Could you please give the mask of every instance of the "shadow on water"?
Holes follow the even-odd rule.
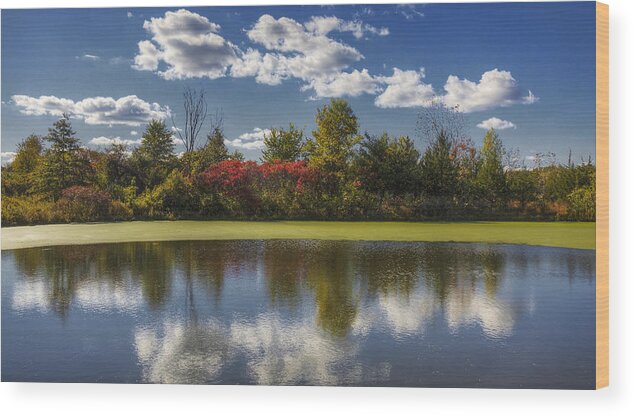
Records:
[[[3,380],[90,381],[177,383],[226,383],[414,386],[525,387],[591,388],[594,380],[594,251],[518,246],[438,243],[314,241],[257,241],[151,242],[22,249],[2,252],[3,298],[2,343]]]

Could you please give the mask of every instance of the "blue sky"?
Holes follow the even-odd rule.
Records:
[[[464,114],[471,137],[479,145],[488,126],[495,126],[507,147],[518,148],[524,158],[538,152],[555,152],[560,160],[566,160],[570,149],[575,160],[595,154],[595,3],[514,3],[390,5],[167,8],[2,10],[2,151],[5,162],[21,140],[32,133],[43,135],[63,110],[71,113],[76,131],[86,146],[97,148],[115,140],[134,145],[140,138],[146,121],[151,118],[182,119],[182,91],[186,86],[206,90],[210,112],[222,108],[227,144],[254,159],[259,158],[262,134],[267,128],[294,123],[310,132],[314,127],[314,113],[332,97],[347,98],[358,117],[363,132],[416,136],[416,118],[421,109],[435,101],[458,107]]]

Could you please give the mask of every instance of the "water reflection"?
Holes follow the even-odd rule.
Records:
[[[209,241],[191,242],[133,243],[26,249],[3,252],[3,300],[3,338],[11,333],[5,332],[4,308],[10,298],[9,326],[30,313],[52,314],[67,325],[72,316],[82,313],[120,332],[121,343],[130,340],[140,372],[135,381],[159,383],[202,383],[443,385],[426,376],[425,368],[435,364],[431,357],[420,354],[432,345],[487,358],[501,351],[491,349],[495,344],[508,344],[516,336],[524,348],[539,347],[532,334],[517,326],[527,321],[552,337],[552,329],[547,320],[533,320],[540,316],[539,303],[549,312],[560,303],[584,319],[593,318],[588,296],[594,284],[594,253],[590,251],[487,245],[320,241]],[[562,282],[584,287],[582,299],[563,290]],[[591,359],[592,343],[582,346],[584,359]],[[460,372],[459,362],[443,369],[448,373]],[[563,345],[551,358],[567,353]],[[584,331],[581,337],[590,339],[594,334]]]

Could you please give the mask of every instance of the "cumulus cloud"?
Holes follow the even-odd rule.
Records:
[[[393,75],[389,77],[382,77],[379,79],[388,86],[375,100],[375,105],[382,108],[423,107],[431,105],[434,98],[434,91],[432,86],[421,81],[425,76],[423,68],[419,71],[409,70],[404,71],[397,68],[393,68]]]
[[[256,149],[262,149],[264,146],[264,138],[265,134],[271,134],[269,129],[254,128],[251,132],[241,134],[238,138],[231,140],[226,140],[224,141],[226,145],[249,150]]]
[[[360,21],[347,21],[334,17],[313,17],[304,24],[287,17],[276,18],[267,14],[263,15],[245,32],[248,39],[263,50],[252,47],[241,49],[221,36],[219,25],[196,13],[182,9],[175,12],[167,12],[164,16],[144,21],[144,28],[152,36],[151,40],[143,40],[138,43],[138,51],[133,66],[137,70],[152,71],[167,79],[177,79],[203,77],[214,79],[227,75],[234,77],[254,77],[257,83],[276,85],[287,79],[295,78],[305,82],[304,89],[314,89],[317,97],[330,96],[356,95],[376,92],[376,83],[366,71],[343,72],[364,57],[356,48],[326,36],[332,32],[351,32],[357,39],[369,34],[384,36],[390,34],[387,28],[378,28]],[[351,90],[346,93],[342,92],[344,78],[351,81]]]
[[[375,106],[383,108],[400,108],[423,107],[439,101],[462,112],[472,112],[516,104],[530,104],[539,100],[529,91],[525,96],[510,72],[496,69],[484,73],[478,83],[450,74],[444,86],[444,94],[436,95],[433,86],[422,81],[425,75],[423,70],[403,70],[395,67],[391,76],[372,74],[366,70],[352,67],[365,58],[359,50],[330,36],[334,32],[348,32],[358,39],[368,35],[387,36],[390,29],[383,27],[378,28],[358,20],[347,21],[334,16],[313,16],[303,23],[287,17],[276,18],[266,13],[244,32],[253,46],[240,48],[220,35],[220,26],[199,14],[182,9],[175,12],[166,12],[164,16],[145,20],[144,27],[152,39],[138,42],[139,51],[132,66],[139,70],[152,71],[167,79],[206,77],[212,79],[225,76],[240,78],[253,77],[260,84],[277,85],[290,78],[302,81],[301,90],[314,93],[313,98],[356,96],[364,94],[376,95]],[[406,5],[395,9],[407,18],[420,17],[424,14],[412,5]]]
[[[143,27],[152,37],[151,41],[145,40],[138,43],[139,51],[135,58],[134,68],[140,70],[157,71],[160,62],[166,64],[166,70],[158,71],[159,75],[167,79],[180,79],[205,77],[213,79],[224,76],[229,66],[236,61],[237,47],[217,33],[220,29],[220,25],[210,22],[207,18],[184,9],[173,12],[168,10],[163,17],[153,18],[145,21]]]
[[[500,119],[496,117],[492,117],[477,124],[477,127],[487,130],[492,128],[498,130],[502,130],[512,128],[516,128],[515,124],[509,121]]]
[[[135,95],[131,95],[115,99],[111,97],[90,97],[76,102],[69,99],[50,96],[31,97],[24,95],[13,95],[12,100],[22,113],[28,115],[45,115],[60,116],[64,113],[68,113],[71,117],[81,119],[87,124],[100,125],[124,125],[137,126],[147,122],[152,119],[164,119],[170,115],[169,107],[154,103],[146,102]]]
[[[130,135],[134,136],[138,135],[138,132],[136,130],[132,130],[131,132],[130,130]]]
[[[262,15],[252,28],[247,31],[247,35],[251,41],[273,52],[265,54],[262,59],[267,55],[270,60],[275,61],[273,77],[283,79],[292,77],[307,81],[323,77],[334,76],[354,63],[364,58],[357,49],[332,39],[324,35],[310,31],[302,24],[292,19],[285,17],[277,19],[269,15]]]
[[[529,91],[528,96],[523,96],[518,83],[509,71],[500,70],[496,69],[485,72],[478,83],[465,79],[461,79],[454,75],[449,76],[444,87],[446,93],[443,98],[446,105],[450,107],[454,107],[463,112],[470,112],[486,110],[498,107],[503,107],[521,103],[528,104],[536,102],[538,98]]]
[[[123,145],[130,146],[139,145],[141,142],[140,138],[139,140],[121,139],[121,137],[109,137],[102,136],[98,137],[93,137],[88,143],[97,146],[109,146],[114,144],[119,145]]]
[[[370,75],[366,68],[361,71],[355,70],[350,73],[342,72],[331,78],[322,78],[313,80],[302,88],[307,89],[313,89],[318,97],[331,97],[358,96],[362,94],[376,94],[380,89],[379,81],[374,77]]]

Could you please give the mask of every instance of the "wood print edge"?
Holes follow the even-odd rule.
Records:
[[[608,5],[597,2],[596,7],[596,165],[597,169],[596,192],[596,356],[596,381],[595,385],[597,389],[609,386],[609,9]]]

